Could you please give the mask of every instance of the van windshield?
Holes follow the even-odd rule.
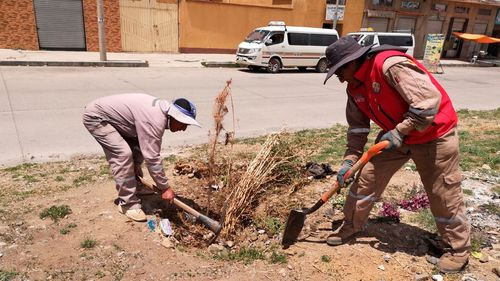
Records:
[[[248,43],[259,41],[257,42],[262,42],[264,38],[268,35],[270,31],[268,30],[260,30],[258,29],[253,31],[245,38],[245,42],[249,42]]]

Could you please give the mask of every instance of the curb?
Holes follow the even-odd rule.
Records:
[[[223,67],[236,68],[241,66],[237,63],[232,61],[224,62],[220,62],[209,61],[205,62],[201,62],[202,65],[206,67]]]
[[[78,67],[149,67],[148,61],[0,61],[0,66],[55,66]]]

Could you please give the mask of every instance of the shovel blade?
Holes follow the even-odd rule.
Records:
[[[290,213],[286,223],[285,228],[283,235],[282,244],[283,246],[287,247],[293,244],[297,239],[304,225],[306,214],[304,210],[294,209]]]

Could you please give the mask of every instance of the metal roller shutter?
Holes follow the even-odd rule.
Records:
[[[82,0],[34,0],[34,4],[38,34],[40,49],[82,50],[86,49],[84,26],[83,15]]]
[[[369,27],[373,28],[374,31],[381,32],[387,32],[388,28],[389,19],[387,18],[383,18],[369,17],[367,27]]]

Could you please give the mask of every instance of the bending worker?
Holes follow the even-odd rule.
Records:
[[[447,93],[432,75],[414,58],[402,52],[396,47],[385,45],[373,48],[371,46],[361,47],[351,36],[341,38],[327,48],[326,55],[330,64],[325,83],[334,73],[342,83],[347,82],[347,97],[346,115],[348,124],[347,147],[338,175],[338,182],[344,187],[343,176],[362,154],[370,128],[370,120],[376,123],[382,130],[375,141],[387,140],[391,142],[384,152],[374,157],[361,171],[351,187],[344,208],[344,222],[338,232],[329,236],[326,241],[330,245],[340,245],[353,238],[357,232],[361,231],[375,202],[379,199],[390,179],[399,168],[410,159],[414,161],[430,202],[430,207],[442,239],[450,247],[436,264],[440,271],[449,273],[461,271],[468,262],[470,251],[470,226],[465,215],[465,208],[461,186],[462,175],[459,166],[459,151],[458,134],[456,126],[458,118]]]
[[[146,221],[146,216],[141,207],[141,202],[138,196],[138,178],[143,176],[141,166],[143,160],[149,172],[156,185],[162,192],[162,199],[172,201],[174,197],[173,189],[169,184],[165,175],[160,155],[163,133],[168,129],[172,132],[184,131],[190,125],[201,126],[196,120],[196,110],[195,105],[183,98],[177,99],[171,103],[146,94],[120,94],[97,99],[86,106],[83,116],[83,123],[89,132],[103,148],[107,160],[110,165],[118,193],[118,211],[135,221]]]

